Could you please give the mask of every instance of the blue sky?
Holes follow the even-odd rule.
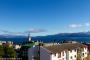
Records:
[[[47,30],[45,32],[37,33],[32,33],[32,35],[42,35],[55,34],[63,32],[74,32],[89,31],[90,29],[90,0],[0,0],[0,29],[10,31],[17,32],[21,32],[26,31],[30,29],[39,30],[39,29],[43,29]]]

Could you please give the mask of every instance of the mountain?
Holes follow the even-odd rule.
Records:
[[[74,33],[62,33],[51,35],[44,36],[40,36],[32,37],[32,40],[37,41],[50,42],[54,42],[52,41],[56,42],[60,42],[65,41],[73,40],[81,42],[90,42],[90,31],[86,32],[82,32]],[[17,35],[0,35],[0,40],[10,41],[14,41],[16,43],[22,43],[23,42],[28,41],[28,40],[27,36]]]
[[[28,41],[27,36],[17,35],[11,35],[5,34],[7,35],[3,34],[5,35],[0,35],[0,41],[12,41],[17,44],[18,42],[20,44],[26,41]]]
[[[37,40],[47,42],[53,42],[55,40],[57,42],[61,42],[67,40],[68,41],[69,40],[73,40],[81,42],[90,42],[90,32],[88,31],[89,32],[85,32],[71,33],[61,33],[53,35],[41,36],[33,37],[32,39],[36,41]]]

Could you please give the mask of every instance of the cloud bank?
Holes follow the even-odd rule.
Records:
[[[9,35],[7,34],[14,35],[25,35],[29,33],[37,33],[46,32],[46,30],[44,29],[35,29],[33,28],[26,31],[22,32],[15,32],[4,30],[0,29],[0,31],[2,34],[6,34]]]

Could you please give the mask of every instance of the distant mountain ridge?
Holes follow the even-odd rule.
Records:
[[[60,42],[65,40],[69,41],[67,40],[72,40],[81,41],[79,42],[84,41],[82,42],[86,41],[84,42],[90,42],[90,31],[86,32],[82,32],[74,33],[62,33],[51,35],[44,36],[40,36],[32,37],[32,40],[37,41],[49,42],[53,42],[54,39],[56,42]],[[27,36],[19,35],[0,35],[0,40],[10,40],[16,42],[21,42],[28,41]]]
[[[58,36],[58,35],[62,37],[67,37],[65,36],[70,37],[75,37],[73,36],[77,37],[75,36],[80,37],[86,37],[90,36],[90,31],[86,32],[82,32],[72,33],[60,33],[52,35],[45,35],[48,36]],[[6,34],[1,34],[0,37],[27,37],[23,35],[18,35]],[[46,37],[44,36],[35,36],[38,37]]]
[[[90,32],[88,31],[89,32],[84,32],[72,33],[61,33],[53,35],[41,36],[33,37],[33,40],[40,40],[46,42],[52,42],[54,40],[57,42],[67,40],[74,40],[82,42],[80,41],[84,42],[88,42],[86,41],[90,42]]]

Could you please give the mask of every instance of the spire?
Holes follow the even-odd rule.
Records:
[[[30,31],[28,34],[28,40],[30,43],[31,40]]]

